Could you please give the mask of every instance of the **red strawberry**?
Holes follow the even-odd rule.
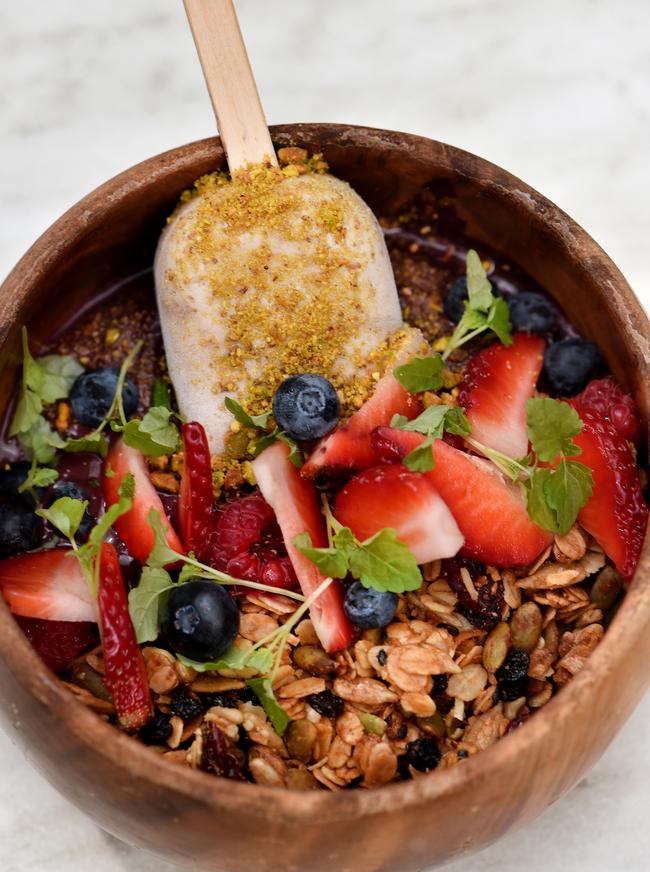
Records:
[[[465,410],[472,427],[472,437],[487,446],[514,458],[524,457],[528,450],[526,401],[532,397],[543,363],[544,339],[521,333],[516,335],[511,346],[493,344],[474,355],[469,362],[460,388],[459,403]]]
[[[50,621],[81,622],[97,622],[97,610],[80,565],[70,549],[56,549],[22,554],[0,561],[0,589],[11,611],[16,615]]]
[[[349,527],[358,539],[365,540],[386,526],[395,529],[399,538],[407,544],[419,564],[454,556],[463,545],[463,538],[453,517],[431,482],[426,476],[411,471],[400,464],[384,465],[369,468],[351,479],[337,496],[334,514],[340,523]]]
[[[591,381],[581,393],[572,398],[571,402],[579,412],[588,412],[599,418],[608,420],[616,431],[624,438],[637,443],[641,433],[641,421],[639,412],[633,398],[627,394],[610,377]]]
[[[288,458],[289,448],[286,444],[278,442],[265,449],[253,463],[254,472],[261,492],[274,511],[284,538],[285,546],[300,584],[303,594],[307,597],[314,592],[324,579],[316,566],[293,546],[293,539],[302,532],[308,532],[315,547],[328,546],[324,521],[314,487],[302,477],[297,469]],[[326,651],[331,652],[345,648],[352,639],[352,627],[343,610],[342,586],[335,579],[311,607],[310,615],[319,638]]]
[[[153,708],[144,659],[136,638],[129,612],[126,592],[117,553],[112,545],[104,543],[101,551],[100,574],[98,601],[105,668],[104,683],[112,698],[120,723],[126,730],[133,731],[140,729],[153,715]]]
[[[77,656],[97,643],[99,638],[96,624],[85,621],[71,622],[67,621],[45,620],[23,617],[16,615],[15,619],[41,658],[52,671],[59,672],[66,670]]]
[[[181,533],[186,551],[195,553],[199,560],[204,561],[209,554],[210,549],[209,540],[215,526],[214,500],[212,486],[212,471],[210,454],[206,435],[203,426],[195,421],[183,425],[182,431],[184,462],[180,493],[179,510]]]
[[[518,488],[506,481],[490,462],[459,451],[442,440],[436,440],[434,444],[434,469],[424,474],[432,483],[451,511],[465,539],[461,553],[484,563],[504,567],[529,565],[552,540],[552,535],[529,520],[523,496]],[[389,428],[379,428],[373,436],[373,442],[378,457],[383,460],[394,460],[396,456],[403,457],[423,442],[424,438],[422,434]]]
[[[390,424],[393,415],[399,414],[411,419],[416,417],[422,409],[421,401],[403,388],[391,373],[387,373],[378,383],[373,394],[359,410],[342,424],[331,434],[323,438],[317,445],[302,469],[302,475],[311,479],[322,470],[341,471],[363,469],[373,465],[376,461],[371,444],[370,434],[376,427]]]
[[[227,572],[235,577],[286,589],[295,589],[298,583],[285,547],[283,537],[272,509],[259,492],[228,503],[218,512],[216,530],[211,541],[213,552],[220,555],[220,564]]]
[[[648,515],[648,509],[643,499],[637,466],[627,441],[609,422],[584,411],[578,405],[578,411],[584,423],[583,431],[573,438],[582,451],[576,460],[586,465],[592,470],[594,481],[593,493],[588,502],[578,515],[578,521],[596,540],[615,564],[621,575],[627,580],[631,579],[637,565],[644,539]]]
[[[141,452],[125,444],[122,438],[118,438],[113,444],[107,457],[103,479],[103,490],[107,508],[119,501],[119,487],[125,476],[130,472],[135,478],[135,493],[131,510],[116,521],[114,525],[116,531],[131,555],[141,562],[145,563],[154,544],[154,533],[147,521],[149,511],[153,508],[158,512],[167,531],[167,544],[174,550],[182,553],[183,549],[180,541],[168,519],[159,496],[151,482],[145,460]]]

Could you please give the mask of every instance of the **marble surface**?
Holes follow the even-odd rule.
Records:
[[[646,250],[650,232],[650,103],[649,5],[646,0],[414,0],[400,4],[383,0],[238,1],[241,22],[270,122],[305,120],[354,122],[426,134],[476,152],[509,169],[546,194],[582,224],[614,258],[646,304],[650,304],[650,267]],[[0,241],[0,275],[6,273],[38,234],[75,201],[110,176],[153,153],[213,133],[213,120],[180,0],[140,0],[136,3],[66,0],[0,4],[0,189],[3,199]],[[650,837],[646,811],[650,794],[650,698],[646,698],[589,777],[532,825],[471,859],[449,865],[449,872],[542,872],[587,869],[591,872],[642,872],[649,867]],[[155,872],[172,872],[173,868],[130,848],[103,833],[55,793],[0,735],[0,867],[6,872]]]

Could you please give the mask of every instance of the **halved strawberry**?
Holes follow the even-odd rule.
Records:
[[[331,434],[320,440],[302,469],[302,475],[311,479],[322,470],[337,472],[342,471],[364,469],[373,465],[376,461],[371,444],[370,434],[376,427],[390,424],[393,415],[399,414],[411,419],[416,417],[422,410],[421,400],[403,388],[390,371],[380,379],[373,394],[357,412],[344,422]]]
[[[528,448],[526,401],[532,397],[543,363],[544,340],[537,336],[521,333],[516,335],[511,346],[506,346],[496,343],[478,352],[469,361],[459,393],[459,403],[465,410],[472,427],[472,437],[487,446],[514,458],[522,458],[527,454]]]
[[[412,472],[400,464],[383,464],[363,471],[351,479],[336,497],[334,515],[340,523],[350,528],[358,539],[365,540],[385,527],[395,529],[399,539],[406,543],[419,564],[454,556],[463,545],[464,539],[451,513],[437,492],[430,479],[419,473]]]
[[[213,496],[211,458],[206,434],[202,424],[195,422],[190,422],[183,425],[182,430],[184,461],[181,483],[179,506],[179,515],[182,539],[187,552],[193,551],[199,560],[204,561],[210,552],[210,537],[215,527],[214,497]]]
[[[0,590],[13,614],[26,617],[52,621],[79,622],[97,622],[97,609],[80,565],[70,549],[57,548],[49,550],[22,554],[0,561]]]
[[[76,657],[84,651],[94,646],[99,640],[97,624],[86,621],[73,621],[43,620],[16,615],[15,619],[41,658],[52,671],[60,672],[68,668]]]
[[[153,706],[148,685],[147,671],[142,652],[137,642],[129,612],[126,592],[117,553],[112,545],[104,542],[101,553],[98,601],[105,668],[104,683],[112,698],[120,723],[126,730],[133,731],[140,729],[153,715]]]
[[[460,553],[488,564],[503,567],[530,565],[552,540],[552,535],[532,522],[528,516],[523,495],[517,487],[506,481],[491,462],[461,452],[439,439],[435,441],[433,448],[435,465],[432,470],[424,474],[432,483],[452,513],[466,541]],[[373,435],[373,443],[379,459],[391,461],[404,456],[421,444],[425,437],[421,434],[390,428],[379,428]]]
[[[147,521],[148,514],[152,508],[157,511],[167,532],[167,544],[174,550],[182,553],[183,547],[166,514],[160,498],[151,482],[145,460],[141,452],[125,444],[121,437],[113,443],[107,457],[102,481],[104,497],[108,507],[119,501],[119,487],[125,476],[130,472],[135,478],[135,493],[131,510],[116,521],[114,525],[116,531],[126,546],[130,554],[142,563],[145,563],[154,544],[154,533]]]
[[[594,484],[592,496],[578,515],[578,521],[596,540],[615,564],[621,575],[627,580],[631,579],[637,565],[644,540],[648,516],[648,510],[642,495],[637,465],[625,437],[616,431],[611,423],[595,415],[588,413],[578,406],[578,410],[584,424],[582,432],[573,438],[582,451],[576,460],[592,469]]]
[[[327,537],[324,521],[313,485],[301,477],[298,470],[289,459],[289,447],[280,441],[263,451],[253,462],[253,468],[261,493],[274,511],[283,536],[286,549],[300,584],[303,593],[307,598],[325,580],[315,565],[294,547],[293,540],[299,533],[308,532],[315,547],[327,547]],[[352,627],[343,610],[342,586],[335,579],[310,608],[310,615],[319,638],[326,651],[331,652],[345,648],[352,639]]]

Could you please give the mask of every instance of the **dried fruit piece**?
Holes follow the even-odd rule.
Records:
[[[238,780],[244,780],[241,769],[241,764],[227,738],[215,723],[206,721],[201,728],[202,742],[202,748],[200,764],[200,768],[222,777]]]

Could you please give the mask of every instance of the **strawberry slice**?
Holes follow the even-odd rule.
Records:
[[[539,337],[521,333],[516,335],[511,346],[493,344],[474,355],[469,362],[460,388],[459,403],[464,408],[472,428],[472,437],[487,446],[516,459],[524,457],[528,450],[526,401],[533,396],[536,384],[543,365],[544,340]]]
[[[95,645],[99,638],[96,624],[88,621],[79,621],[73,622],[23,617],[16,615],[15,619],[41,658],[52,671],[61,672],[67,669],[78,655]]]
[[[149,689],[145,662],[136,638],[129,612],[125,587],[116,550],[111,544],[103,543],[101,554],[98,601],[105,667],[104,682],[112,698],[120,723],[126,730],[133,731],[140,729],[153,715],[153,706]]]
[[[647,524],[648,510],[642,495],[638,469],[626,438],[618,432],[611,423],[577,407],[584,424],[583,430],[573,439],[581,449],[581,454],[575,459],[591,468],[594,480],[594,487],[591,498],[578,514],[578,521],[596,540],[613,562],[624,579],[630,580],[637,566],[643,543]]]
[[[439,439],[433,445],[435,465],[432,470],[424,474],[432,483],[452,513],[465,540],[461,554],[488,564],[502,567],[525,566],[533,562],[552,540],[552,535],[532,522],[528,516],[523,495],[516,486],[506,481],[490,462],[464,453]],[[425,440],[422,434],[389,428],[379,428],[372,437],[378,459],[389,461],[404,457]]]
[[[182,545],[167,516],[160,498],[151,482],[144,457],[140,451],[125,444],[122,438],[118,438],[113,444],[107,457],[102,481],[105,500],[108,508],[119,501],[119,487],[124,477],[130,472],[135,478],[135,493],[131,510],[116,520],[114,528],[131,555],[144,564],[148,557],[154,544],[154,533],[147,521],[149,511],[154,508],[158,513],[167,532],[167,543],[173,550],[183,553]]]
[[[384,464],[367,469],[351,479],[337,496],[334,513],[340,523],[350,528],[358,539],[365,540],[386,526],[395,529],[399,538],[406,543],[419,564],[454,556],[463,545],[464,539],[453,516],[437,492],[430,479],[421,474],[412,472],[400,464]]]
[[[253,468],[261,493],[274,511],[283,536],[285,546],[303,593],[307,598],[325,580],[315,565],[294,547],[293,539],[302,532],[309,532],[314,547],[326,547],[328,543],[324,521],[313,485],[301,477],[300,473],[288,458],[290,448],[282,442],[277,442],[262,452],[253,462]],[[310,608],[310,615],[319,638],[326,651],[331,652],[345,648],[351,641],[353,630],[343,610],[342,585],[335,579]]]
[[[375,464],[376,460],[371,443],[371,433],[376,427],[390,424],[393,415],[399,414],[413,420],[422,410],[421,401],[403,388],[390,371],[380,379],[373,394],[359,410],[342,424],[331,434],[323,438],[317,445],[302,469],[302,475],[310,479],[323,470],[336,472],[365,469]]]
[[[179,514],[182,538],[187,552],[193,551],[200,561],[205,561],[210,552],[210,537],[215,527],[214,496],[213,498],[211,458],[206,434],[202,425],[197,422],[190,422],[183,425],[182,430],[184,461],[179,504]]]
[[[97,610],[80,565],[70,549],[57,548],[49,550],[22,554],[0,561],[0,590],[13,614],[25,617],[51,621],[80,622],[97,622]]]

